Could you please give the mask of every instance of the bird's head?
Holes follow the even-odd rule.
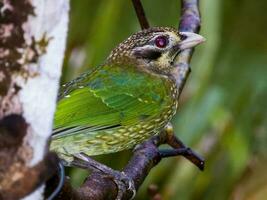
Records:
[[[132,35],[127,39],[121,43],[112,51],[107,60],[110,64],[125,64],[129,63],[139,67],[143,69],[157,73],[164,74],[168,74],[173,67],[173,62],[175,58],[179,53],[182,50],[193,47],[204,41],[203,37],[197,34],[189,32],[178,32],[176,29],[168,27],[154,27],[136,33]]]

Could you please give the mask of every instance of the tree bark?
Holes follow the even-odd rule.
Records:
[[[56,98],[66,42],[69,4],[68,0],[0,0],[0,120],[0,199],[18,199],[25,197],[24,199],[42,199],[43,185],[44,181],[54,173],[56,165],[56,157],[48,153],[48,143],[52,128],[54,111],[56,106]]]

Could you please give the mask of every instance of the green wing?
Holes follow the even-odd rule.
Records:
[[[141,72],[130,66],[102,66],[93,71],[83,75],[77,79],[70,82],[63,87],[61,91],[55,116],[55,132],[54,138],[65,137],[77,133],[77,131],[93,132],[98,130],[109,129],[119,126],[126,126],[146,120],[159,114],[169,103],[168,90],[166,86],[166,82],[163,78],[143,72]]]

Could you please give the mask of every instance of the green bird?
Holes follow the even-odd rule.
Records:
[[[51,148],[54,151],[64,160],[68,163],[72,161],[74,156],[81,153],[91,156],[116,152],[131,148],[152,136],[161,132],[175,114],[178,106],[178,87],[173,71],[175,67],[173,62],[181,50],[194,47],[205,39],[197,34],[186,32],[178,32],[176,29],[167,27],[154,27],[135,33],[116,47],[110,54],[103,64],[67,83],[63,86],[60,92],[54,123],[54,132],[52,137]]]

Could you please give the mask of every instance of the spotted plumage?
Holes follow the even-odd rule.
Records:
[[[69,162],[74,154],[83,153],[90,155],[96,155],[110,153],[132,148],[139,143],[152,136],[159,133],[173,117],[177,109],[178,101],[178,89],[177,82],[171,71],[176,67],[172,64],[180,50],[195,46],[199,42],[192,43],[192,39],[188,38],[188,34],[179,32],[172,28],[168,28],[157,27],[135,33],[115,48],[107,59],[104,64],[84,74],[63,86],[59,95],[57,110],[55,116],[55,127],[51,145],[51,149],[57,152],[61,158]]]

